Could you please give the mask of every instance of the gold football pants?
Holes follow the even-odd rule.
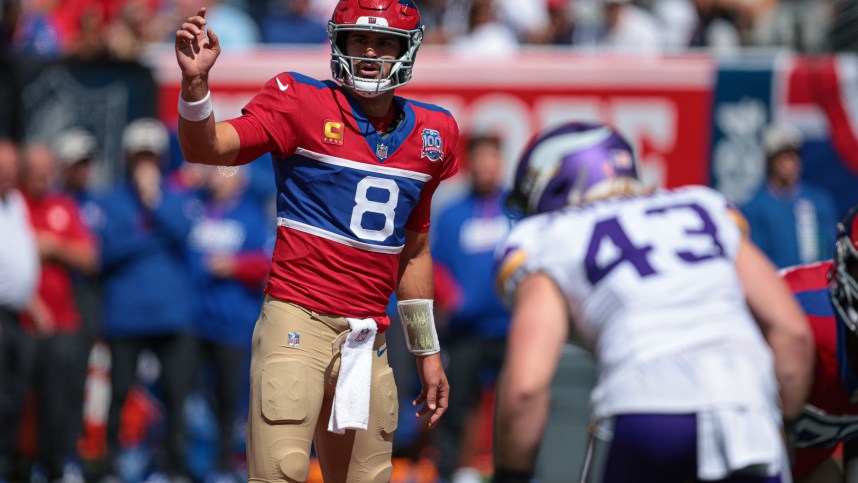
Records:
[[[398,404],[396,388],[392,371],[388,364],[384,334],[377,334],[373,354],[369,424],[367,430],[347,430],[343,436],[327,431],[340,363],[339,346],[350,328],[345,317],[323,315],[271,297],[266,297],[261,314],[253,334],[250,382],[251,396],[247,436],[247,450],[249,482],[297,482],[306,480],[309,472],[311,443],[315,443],[316,454],[326,482],[387,482],[391,476],[392,435],[397,426]]]

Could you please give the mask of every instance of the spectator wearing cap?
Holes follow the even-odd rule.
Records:
[[[518,50],[520,45],[514,30],[502,22],[496,0],[475,0],[470,3],[468,20],[468,32],[454,39],[451,43],[456,52],[465,56],[483,56],[500,57],[510,55]]]
[[[97,141],[91,133],[81,128],[71,128],[59,134],[54,146],[56,155],[62,166],[62,179],[64,191],[79,201],[91,199],[89,194],[90,188],[91,167],[97,151]]]
[[[97,141],[94,135],[82,128],[74,127],[60,133],[53,144],[55,152],[61,168],[61,190],[77,201],[80,209],[80,217],[90,230],[96,231],[102,219],[101,211],[91,187],[91,172],[97,153]],[[71,423],[73,436],[81,435],[84,429],[83,418],[84,393],[90,352],[97,338],[101,322],[100,306],[101,301],[100,278],[98,272],[86,273],[76,270],[71,270],[75,298],[81,321],[80,329],[78,335],[81,348],[79,366],[83,368],[77,373],[78,379],[74,384],[77,393],[70,398],[69,405],[76,406],[74,412],[75,420]]]
[[[9,139],[0,139],[0,234],[0,324],[0,482],[10,478],[14,469],[16,442],[22,406],[26,391],[25,364],[29,354],[28,346],[31,339],[23,333],[19,321],[20,315],[34,295],[39,271],[39,260],[33,231],[29,223],[29,215],[25,199],[16,188],[19,172],[19,151],[17,145]]]
[[[193,333],[192,292],[187,268],[186,243],[198,204],[192,198],[168,189],[162,177],[168,151],[168,134],[164,125],[156,119],[144,118],[132,122],[123,130],[122,147],[125,156],[127,180],[104,197],[101,205],[104,221],[100,229],[103,303],[102,308],[102,334],[111,350],[111,398],[108,417],[108,469],[118,471],[115,464],[120,449],[120,411],[134,383],[139,355],[145,348],[154,353],[160,361],[166,428],[164,454],[155,458],[156,471],[175,481],[187,481],[184,453],[185,441],[183,405],[192,380],[196,364]]]
[[[598,43],[600,48],[610,52],[624,54],[657,54],[663,52],[665,48],[665,39],[656,18],[646,10],[633,4],[631,0],[603,0],[605,27],[604,37]]]
[[[801,180],[803,136],[795,127],[788,125],[772,125],[765,130],[763,138],[763,148],[766,158],[766,182],[741,209],[748,222],[752,241],[780,268],[817,261],[831,257],[835,233],[833,229],[838,219],[833,198],[824,190]]]
[[[31,144],[25,147],[21,183],[36,238],[41,264],[36,294],[22,319],[22,326],[33,341],[30,367],[25,373],[37,397],[36,413],[38,442],[37,466],[34,470],[34,474],[43,474],[50,481],[65,477],[79,476],[79,469],[66,466],[66,460],[75,456],[75,446],[82,419],[82,404],[75,398],[82,398],[88,348],[81,343],[81,319],[73,287],[72,270],[90,274],[95,271],[97,264],[97,250],[93,234],[81,219],[79,206],[73,198],[55,189],[59,176],[59,167],[53,150],[45,144]]]

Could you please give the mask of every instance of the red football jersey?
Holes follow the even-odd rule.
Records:
[[[395,97],[394,104],[403,117],[395,129],[384,136],[378,134],[359,104],[332,81],[323,82],[295,73],[282,73],[269,80],[243,110],[241,117],[228,121],[236,128],[242,144],[237,163],[248,162],[269,151],[273,154],[277,191],[278,234],[266,293],[317,312],[353,317],[375,317],[383,331],[389,323],[383,314],[396,284],[400,256],[405,240],[405,229],[423,232],[428,231],[431,198],[440,181],[457,172],[458,126],[449,112],[436,106]]]
[[[51,194],[40,200],[35,200],[25,195],[27,202],[32,226],[36,236],[43,233],[52,235],[64,246],[71,244],[82,244],[95,251],[95,242],[93,236],[80,217],[80,208],[73,198],[60,194]],[[78,330],[80,322],[69,269],[55,262],[42,262],[37,290],[38,294],[54,318],[56,331],[71,332]],[[32,320],[24,316],[22,325],[28,330],[32,329]]]
[[[793,475],[798,478],[807,475],[833,454],[840,443],[858,435],[858,395],[848,389],[841,374],[840,358],[844,355],[840,348],[838,332],[841,323],[837,320],[829,296],[828,275],[832,268],[832,262],[820,262],[784,270],[783,276],[806,314],[814,334],[816,350],[815,369],[811,393],[802,414],[796,424],[797,447],[793,467]]]

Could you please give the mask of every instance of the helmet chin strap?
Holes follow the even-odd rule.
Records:
[[[365,98],[374,98],[379,96],[389,89],[392,84],[391,78],[380,80],[365,79],[351,75],[349,87],[358,95]]]

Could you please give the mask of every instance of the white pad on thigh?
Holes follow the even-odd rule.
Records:
[[[762,473],[771,476],[781,473],[782,477],[789,477],[782,473],[786,456],[777,416],[769,408],[761,407],[756,408],[736,406],[732,407],[706,410],[698,412],[697,420],[698,440],[698,478],[705,480],[721,480],[736,472],[754,467],[760,468]]]

